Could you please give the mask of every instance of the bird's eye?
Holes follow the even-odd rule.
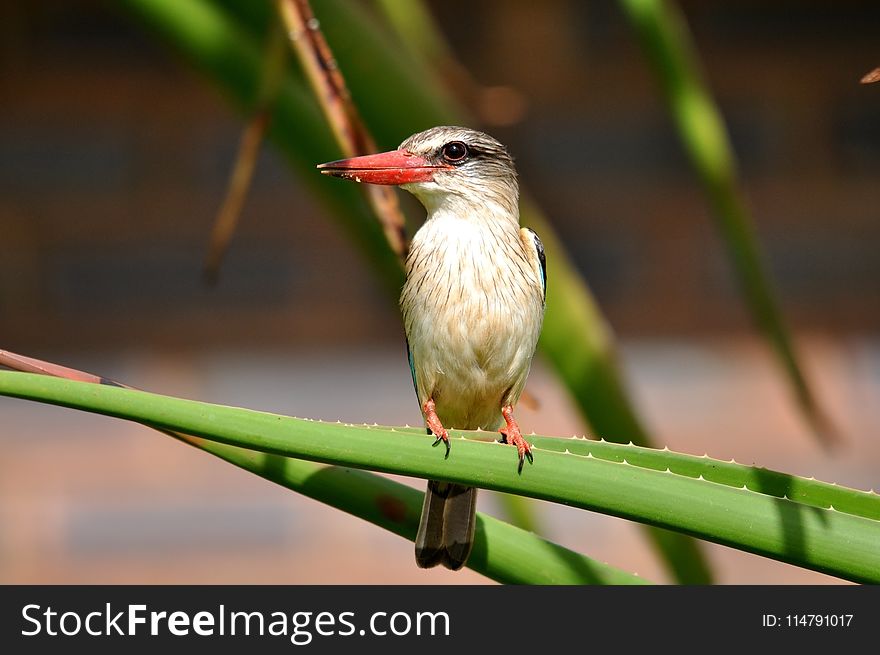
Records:
[[[447,163],[454,164],[459,164],[465,161],[469,153],[466,144],[459,141],[454,141],[444,145],[442,149],[442,154],[443,158]]]

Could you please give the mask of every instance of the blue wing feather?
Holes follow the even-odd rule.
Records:
[[[531,233],[537,253],[541,268],[542,284],[544,299],[546,301],[546,288],[547,284],[546,261],[545,253],[543,243],[535,231],[530,228],[525,228]]]

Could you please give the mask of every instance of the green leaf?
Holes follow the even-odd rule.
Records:
[[[820,406],[800,363],[764,266],[751,218],[739,192],[734,154],[721,115],[699,73],[697,57],[685,21],[674,3],[661,0],[621,0],[621,4],[638,36],[663,90],[679,135],[707,196],[751,315],[770,343],[786,375],[800,409],[816,436],[827,445],[836,438],[835,430]]]
[[[364,471],[315,463],[246,449],[215,442],[183,437],[189,443],[228,462],[287,488],[380,526],[411,541],[415,540],[424,493],[384,477]],[[647,584],[646,580],[592,559],[482,513],[478,513],[475,534],[475,545],[467,564],[469,568],[501,583],[514,584],[608,584],[612,585]]]
[[[651,450],[616,444],[603,447],[633,454],[615,461],[572,451],[573,439],[567,449],[535,447],[535,463],[518,476],[515,453],[509,446],[489,441],[488,433],[467,433],[471,438],[453,438],[451,458],[445,459],[429,446],[433,438],[391,428],[371,428],[333,424],[156,395],[128,389],[70,381],[22,373],[0,372],[0,394],[31,399],[137,421],[157,428],[195,435],[233,446],[324,463],[450,481],[572,505],[683,532],[729,546],[859,582],[880,583],[880,521],[874,519],[880,500],[874,493],[845,490],[852,505],[863,509],[857,514],[834,507],[823,507],[825,500],[813,499],[815,482],[774,474],[770,481],[790,480],[789,486],[799,486],[801,498],[787,498],[674,472],[680,465],[692,472],[696,459],[667,451],[654,451],[658,458],[675,464],[666,468],[658,460],[650,467],[642,465],[652,457]],[[725,468],[738,467],[740,474],[761,482],[760,470],[728,463]],[[705,459],[714,466],[725,464]]]

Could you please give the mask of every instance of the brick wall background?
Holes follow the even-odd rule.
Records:
[[[5,7],[3,111],[0,121],[0,219],[5,245],[0,267],[1,337],[22,344],[65,345],[72,329],[80,344],[139,341],[183,345],[256,339],[288,346],[291,333],[335,343],[341,336],[324,317],[356,310],[365,322],[353,337],[371,342],[395,332],[396,315],[382,302],[356,254],[270,150],[262,158],[242,226],[218,289],[202,288],[198,272],[208,229],[222,195],[241,125],[207,84],[101,3],[11,4]],[[482,84],[514,88],[526,109],[519,123],[492,129],[515,153],[523,182],[553,219],[617,330],[624,335],[740,334],[750,328],[707,209],[637,45],[613,2],[434,2],[439,19],[464,64]],[[878,185],[880,170],[880,91],[856,81],[876,63],[880,9],[867,2],[801,3],[699,3],[684,3],[710,83],[726,116],[741,163],[744,187],[782,301],[792,324],[800,330],[859,333],[880,327]],[[174,313],[174,327],[150,317]]]

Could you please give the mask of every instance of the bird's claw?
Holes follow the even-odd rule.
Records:
[[[519,456],[519,463],[516,468],[516,472],[521,475],[523,465],[527,459],[530,465],[535,463],[535,457],[532,453],[532,448],[519,431],[519,428],[512,429],[506,428],[501,428],[501,441],[512,446],[516,446],[516,451]]]
[[[432,445],[432,447],[435,447],[442,442],[445,444],[446,450],[445,454],[444,459],[448,459],[450,452],[451,447],[450,446],[449,440],[447,435],[436,436],[436,439]]]
[[[533,455],[527,442],[523,442],[524,447],[521,447],[520,444],[516,444],[518,451],[518,467],[517,472],[521,475],[524,464],[526,458],[531,466],[534,462]]]
[[[526,460],[527,459],[530,465],[533,465],[534,460],[533,455],[530,449],[526,449],[519,457],[518,474],[521,474],[524,462],[524,456]]]

